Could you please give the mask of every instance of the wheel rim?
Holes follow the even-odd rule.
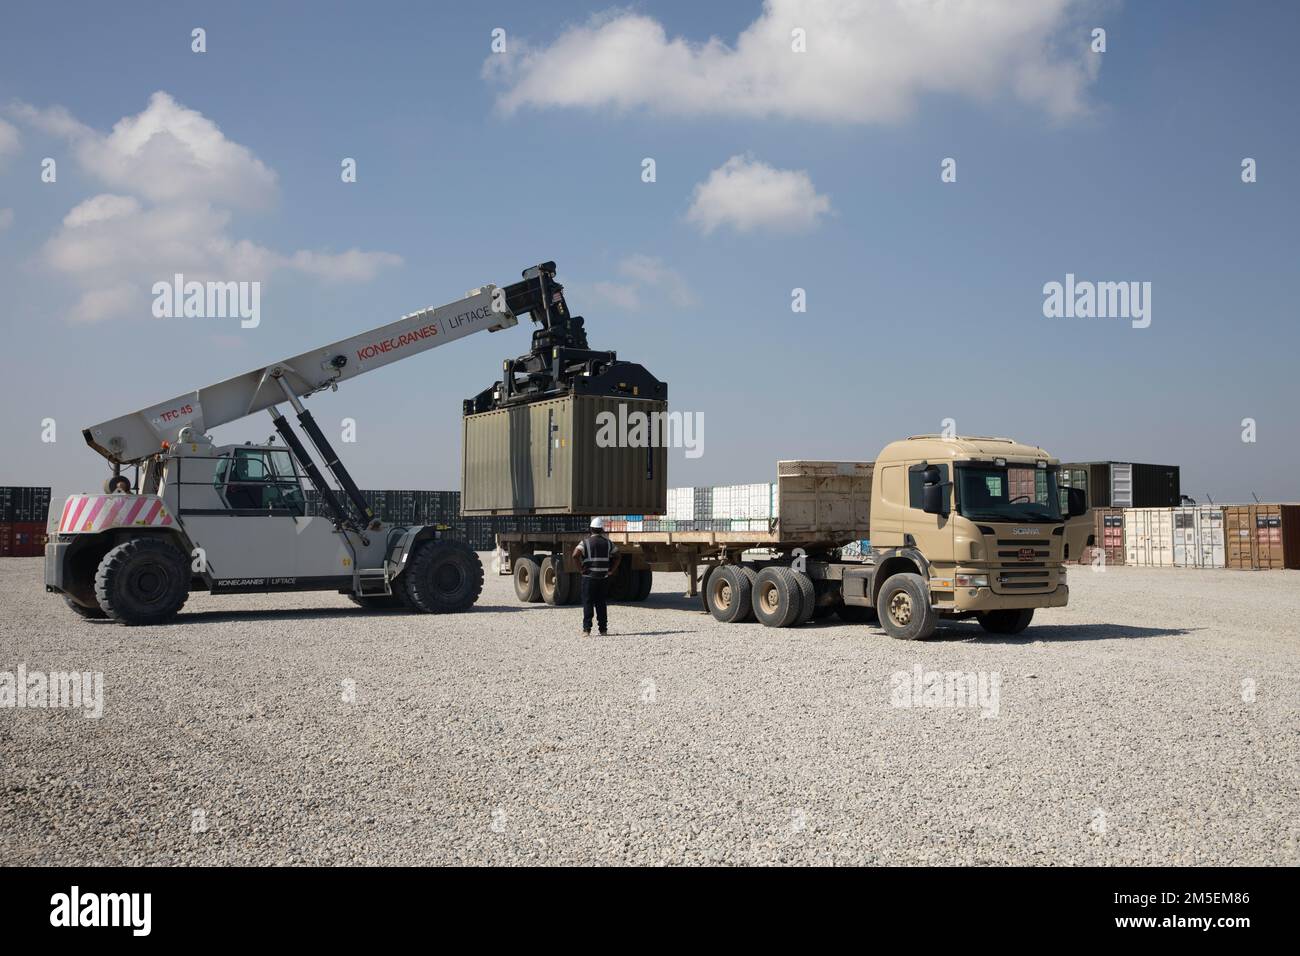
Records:
[[[732,590],[730,584],[726,580],[722,580],[717,587],[715,593],[717,606],[724,610],[729,609],[732,601]]]
[[[549,590],[555,590],[557,582],[557,574],[553,566],[547,566],[542,573],[542,587]]]
[[[157,603],[167,594],[170,578],[165,567],[153,564],[148,564],[138,569],[132,576],[130,582],[130,589],[136,600],[148,604]]]
[[[912,619],[912,603],[909,595],[901,590],[894,593],[890,598],[889,608],[891,619],[900,626],[907,626]]]
[[[432,576],[435,589],[439,592],[445,594],[454,592],[460,589],[465,579],[464,571],[456,561],[445,561],[436,566]]]
[[[775,585],[769,582],[765,584],[761,592],[761,603],[765,611],[770,614],[774,613],[780,608],[780,596]]]

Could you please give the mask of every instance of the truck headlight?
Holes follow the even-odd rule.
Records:
[[[957,574],[955,577],[956,587],[972,587],[977,588],[989,586],[988,581],[988,576],[985,574]]]

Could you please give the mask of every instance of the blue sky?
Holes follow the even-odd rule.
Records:
[[[1297,184],[1288,164],[1300,151],[1294,105],[1298,8],[1288,3],[1072,3],[1017,45],[943,55],[898,43],[898,67],[864,55],[882,75],[856,92],[845,39],[809,29],[811,93],[750,99],[679,82],[640,44],[646,63],[590,62],[579,32],[572,63],[554,60],[564,34],[643,17],[695,45],[716,37],[730,50],[764,12],[758,3],[642,3],[587,24],[607,6],[580,4],[89,4],[9,6],[0,31],[0,116],[14,133],[0,157],[0,260],[6,338],[0,484],[54,484],[56,495],[97,485],[105,469],[80,438],[81,427],[455,298],[474,285],[511,282],[526,265],[553,258],[596,347],[614,349],[668,381],[673,407],[705,414],[704,456],[670,458],[671,485],[768,481],[778,458],[871,459],[885,442],[956,420],[960,433],[1011,435],[1071,460],[1116,459],[1182,464],[1184,492],[1217,500],[1297,500],[1296,362]],[[203,198],[221,221],[211,234],[268,251],[260,327],[241,331],[235,319],[152,319],[147,296],[91,323],[75,314],[88,276],[50,263],[69,212],[95,195],[136,196],[146,211],[187,199],[157,195],[159,178],[100,165],[95,138],[146,110],[155,91],[218,127],[239,172],[264,167],[274,181],[211,187]],[[321,421],[355,417],[359,442],[342,450],[362,487],[457,487],[460,400],[492,383],[504,358],[527,350],[527,328],[452,344],[312,400]],[[830,209],[802,226],[724,224],[707,233],[689,214],[696,188],[733,156],[805,176]],[[1152,282],[1152,322],[1044,318],[1042,286],[1070,272],[1085,280]],[[1107,29],[1107,47],[1064,109],[1017,85],[1031,39],[1065,51],[1047,63],[1080,63],[1092,26]],[[484,76],[493,28],[505,28],[513,74]],[[345,281],[330,278],[332,257],[351,249],[375,258]],[[84,152],[51,121],[57,106],[93,133]],[[649,257],[666,278],[659,284],[629,278],[630,257]],[[163,241],[141,250],[160,279],[173,272]],[[268,420],[218,430],[224,440],[266,437]],[[575,67],[584,89],[557,88],[549,69]],[[500,101],[528,81],[532,99],[511,113]],[[358,182],[340,182],[341,158],[357,158]],[[1257,159],[1259,182],[1241,183],[1241,158]],[[59,161],[57,183],[40,182],[41,158]],[[939,182],[942,158],[957,159],[957,183]],[[191,53],[190,30],[206,28],[208,52]],[[285,264],[297,251],[311,251],[319,269]],[[808,312],[791,313],[792,288],[807,290]],[[41,442],[41,421],[55,418],[59,441]],[[657,182],[641,182],[642,158],[656,159]],[[140,234],[126,232],[112,252],[124,258]],[[1240,441],[1245,417],[1257,420],[1257,442]]]

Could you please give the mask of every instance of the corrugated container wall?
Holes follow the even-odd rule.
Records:
[[[1172,508],[1129,508],[1124,510],[1126,556],[1126,563],[1130,565],[1168,567],[1173,566],[1173,531]]]
[[[1254,505],[1225,506],[1226,563],[1229,568],[1244,569],[1300,569],[1300,504]]]
[[[1104,507],[1094,509],[1095,531],[1096,546],[1104,552],[1104,563],[1111,565],[1124,565],[1126,558],[1126,551],[1124,533],[1124,509]]]
[[[666,509],[667,448],[662,433],[652,439],[650,426],[638,429],[637,421],[653,421],[649,416],[667,411],[666,402],[631,398],[581,395],[537,402],[464,416],[461,511],[467,515],[516,514],[602,514],[621,513],[662,514]],[[614,442],[596,441],[607,420],[597,416],[610,413],[617,425]]]
[[[1181,499],[1180,466],[1118,462],[1063,463],[1061,467],[1062,477],[1068,472],[1072,476],[1079,471],[1085,472],[1090,507],[1146,508],[1178,507]]]
[[[1224,515],[1222,507],[1202,506],[1173,508],[1173,566],[1188,567],[1224,568],[1226,560],[1224,528]]]

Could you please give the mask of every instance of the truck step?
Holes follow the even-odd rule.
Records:
[[[392,593],[387,571],[383,568],[375,569],[357,569],[354,581],[354,591],[359,596],[373,596],[388,595]]]

